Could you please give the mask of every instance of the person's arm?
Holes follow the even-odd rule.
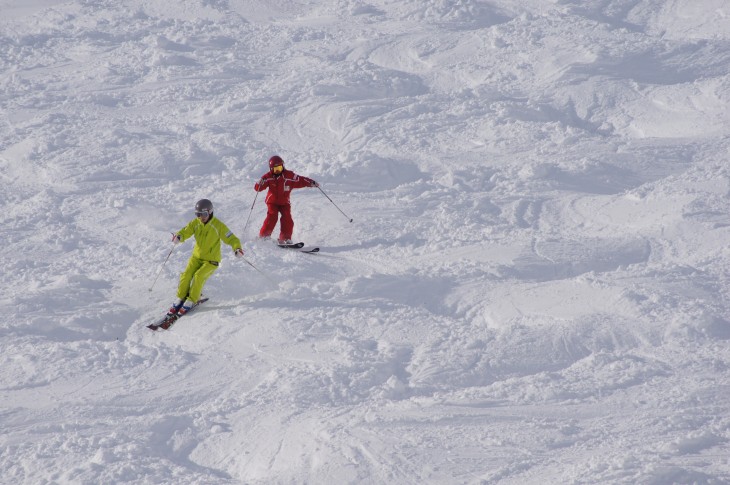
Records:
[[[241,249],[241,243],[238,237],[222,222],[218,220],[219,225],[219,229],[221,236],[221,240],[232,248],[235,252],[239,249]]]
[[[198,222],[197,218],[192,220],[175,235],[179,236],[180,242],[184,242],[186,240],[194,234],[195,226]]]
[[[254,185],[254,189],[258,192],[265,190],[269,186],[270,178],[268,174],[262,176],[260,180]]]
[[[291,188],[317,187],[318,186],[317,182],[310,178],[294,174],[291,180]]]

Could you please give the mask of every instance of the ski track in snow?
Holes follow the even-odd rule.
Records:
[[[243,0],[122,1],[0,0],[0,160],[4,293],[0,298],[0,477],[8,483],[175,483],[198,484],[248,483],[535,483],[718,484],[730,482],[730,337],[728,103],[730,11],[722,0],[676,1],[397,0],[281,1]],[[168,305],[193,244],[170,250],[169,235],[190,220],[196,199],[212,198],[218,216],[243,240],[247,258],[264,276],[223,248],[223,264],[205,287],[211,301],[164,333],[145,329]],[[295,239],[323,248],[316,256],[284,251],[255,238],[264,215],[263,195],[254,200],[253,186],[275,152],[296,172],[315,178],[352,223],[316,189],[294,192]]]

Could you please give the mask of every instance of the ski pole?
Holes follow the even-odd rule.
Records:
[[[173,245],[164,261],[159,270],[153,282],[148,291],[150,291],[151,292],[155,284],[161,273],[161,272],[169,258],[173,251],[175,247],[175,243]]]
[[[270,282],[276,286],[276,282],[272,279],[265,273],[258,268],[244,257],[241,257],[244,261],[258,272],[263,276]]]
[[[349,219],[349,222],[352,223],[353,219],[348,216],[343,212],[321,188],[318,184],[317,187],[328,200],[342,213],[345,217]]]
[[[249,214],[243,229],[242,235],[245,237],[245,232],[247,228],[253,209],[259,192],[257,191],[250,209]]]

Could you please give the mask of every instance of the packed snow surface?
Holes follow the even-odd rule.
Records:
[[[730,6],[726,0],[0,0],[0,234],[3,287],[0,309],[0,482],[11,484],[726,484],[730,479]],[[172,248],[169,236],[192,219],[195,201],[211,198],[217,216],[241,238],[247,255],[241,261],[224,244],[222,265],[204,287],[210,301],[164,333],[144,328],[166,312],[194,243]],[[277,153],[289,168],[322,186],[293,191],[294,239],[322,249],[316,256],[281,249],[257,237],[267,207],[252,189]]]

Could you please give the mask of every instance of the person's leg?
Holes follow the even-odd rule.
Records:
[[[264,238],[270,237],[278,221],[278,210],[277,206],[271,204],[267,204],[267,214],[259,233],[259,237]]]
[[[294,227],[294,223],[293,219],[291,215],[291,206],[287,204],[287,205],[280,206],[281,217],[280,226],[280,231],[279,240],[291,240],[293,232]]]
[[[191,256],[188,262],[186,269],[180,274],[179,283],[177,294],[177,298],[184,301],[190,291],[190,285],[195,273],[199,270],[203,263],[203,261]]]
[[[188,296],[188,300],[185,305],[189,303],[197,303],[201,296],[204,285],[208,278],[218,269],[218,265],[214,263],[205,261],[195,273],[190,288],[190,292]]]

